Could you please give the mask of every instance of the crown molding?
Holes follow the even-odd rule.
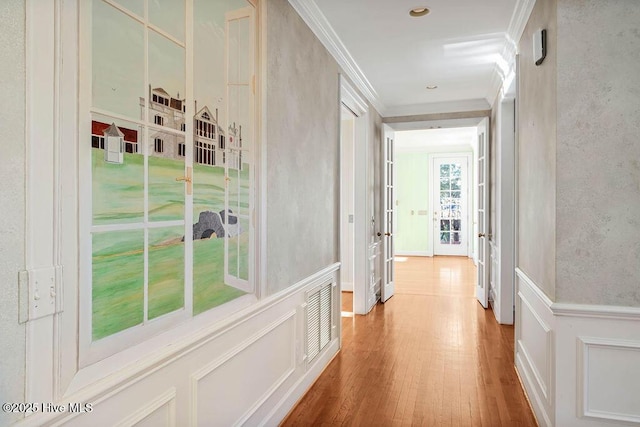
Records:
[[[314,0],[288,0],[291,5],[301,17],[320,41],[334,58],[342,69],[357,88],[368,101],[372,104],[379,114],[384,115],[386,108],[378,96],[375,90],[331,25]]]
[[[507,66],[507,70],[502,70],[498,64],[494,65],[493,76],[487,94],[486,99],[492,107],[500,92],[504,82],[508,75],[515,71],[515,57],[518,52],[518,43],[523,33],[536,1],[537,0],[517,0],[516,5],[509,24],[501,55]]]

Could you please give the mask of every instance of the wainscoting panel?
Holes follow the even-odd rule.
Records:
[[[553,327],[554,323],[553,315],[550,309],[551,302],[529,278],[523,271],[517,269],[516,332],[515,342],[516,360],[516,366],[526,392],[532,405],[538,422],[544,426],[554,426],[554,382],[555,352]]]
[[[269,395],[295,371],[295,310],[274,324],[268,326],[240,346],[194,374],[192,378],[195,426],[221,426],[242,425]]]
[[[582,405],[582,415],[595,418],[612,419],[635,422],[640,422],[640,341],[604,340],[583,337],[579,338],[578,356],[583,368],[577,371],[582,373],[578,397]],[[624,389],[624,393],[618,392]]]
[[[330,283],[332,295],[332,313],[339,313],[338,282],[339,264],[333,264],[274,295],[270,296],[235,314],[226,322],[217,322],[195,331],[178,341],[166,339],[166,347],[159,352],[140,353],[140,358],[133,363],[59,400],[55,404],[68,408],[69,403],[92,403],[91,412],[79,413],[61,412],[41,412],[28,416],[17,425],[23,426],[108,427],[115,426],[186,426],[278,425],[339,350],[340,335],[339,322],[332,328],[328,343],[310,365],[304,362],[304,311],[306,294],[320,285]]]
[[[173,388],[153,401],[146,405],[126,419],[116,425],[116,427],[129,427],[133,426],[138,427],[176,427],[176,411],[175,404],[176,390]]]
[[[557,350],[557,366],[556,387],[557,393],[556,420],[557,426],[578,426],[609,427],[625,425],[640,425],[640,309],[604,306],[591,306],[564,304],[552,304],[552,309],[556,317]]]

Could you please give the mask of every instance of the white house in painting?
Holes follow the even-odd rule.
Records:
[[[225,146],[225,136],[223,130],[218,124],[218,111],[216,108],[215,117],[208,108],[205,106],[198,111],[194,117],[194,163],[223,167],[226,159]]]
[[[234,123],[229,126],[229,154],[225,149],[226,138],[225,133],[218,120],[218,109],[214,114],[205,105],[194,115],[194,163],[212,166],[223,167],[229,158],[229,167],[233,169],[242,169],[242,159],[240,151],[242,145],[242,127]],[[186,130],[185,119],[186,108],[184,99],[180,99],[179,94],[175,97],[170,96],[163,88],[155,88],[150,91],[149,121],[157,125],[184,132]],[[184,136],[177,132],[151,130],[149,138],[149,155],[159,157],[177,159],[183,158],[186,153]],[[138,131],[120,126],[115,128],[123,134],[124,146],[124,152],[136,154],[142,152],[138,143]],[[96,121],[92,121],[92,148],[105,149],[105,138],[110,124]],[[140,109],[141,119],[146,118],[145,103],[144,98],[140,98]]]

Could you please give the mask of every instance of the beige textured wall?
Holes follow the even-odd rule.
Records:
[[[555,296],[556,194],[556,42],[557,38],[556,23],[556,0],[537,0],[529,20],[519,43],[520,60],[519,93],[519,137],[518,174],[519,184],[518,207],[518,266],[553,300]],[[532,35],[539,28],[547,28],[548,55],[542,65],[535,67],[532,50]]]
[[[339,70],[337,64],[286,0],[268,0],[267,5],[268,32],[267,49],[267,165],[267,287],[270,294],[285,288],[338,260],[339,156]]]
[[[18,271],[24,269],[24,229],[25,196],[24,192],[25,178],[25,55],[25,8],[23,0],[3,0],[0,9],[0,92],[5,100],[2,104],[0,123],[0,160],[0,199],[2,203],[0,220],[0,402],[22,402],[24,398],[25,332],[24,326],[18,324]],[[8,414],[0,411],[0,425],[7,425],[19,418],[21,414]]]
[[[563,302],[640,306],[640,5],[637,0],[558,0],[558,81],[557,184],[557,278],[556,299]]]

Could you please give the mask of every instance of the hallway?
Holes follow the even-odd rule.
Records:
[[[498,325],[491,311],[482,309],[475,298],[474,289],[476,269],[470,259],[461,257],[396,257],[396,295],[384,305],[378,304],[368,316],[342,317],[343,338],[341,351],[289,415],[282,425],[335,425],[516,426],[536,426],[535,421],[523,393],[514,368],[513,327]]]

